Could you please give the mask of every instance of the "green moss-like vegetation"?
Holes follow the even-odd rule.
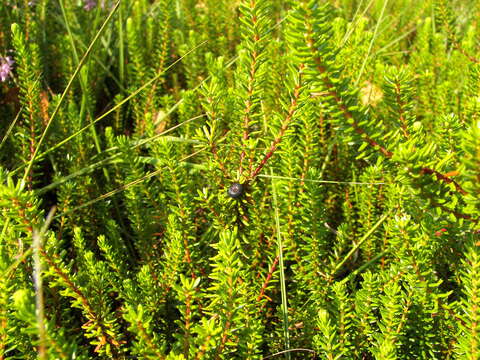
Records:
[[[480,1],[467,0],[131,0],[4,0],[0,8],[0,359],[348,359],[480,359],[480,28]]]

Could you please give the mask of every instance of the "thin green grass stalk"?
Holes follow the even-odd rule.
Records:
[[[388,254],[388,251],[383,251],[364,264],[362,265],[351,273],[344,279],[341,281],[344,282],[353,281],[357,275],[361,273],[382,258]]]
[[[53,218],[56,209],[54,206],[50,211],[41,230],[34,229],[32,246],[33,250],[33,258],[34,262],[33,275],[35,287],[36,309],[36,314],[39,338],[38,357],[41,360],[47,359],[46,347],[47,345],[46,338],[45,315],[43,280],[43,268],[40,256],[40,251],[43,245],[43,238]]]
[[[360,16],[358,15],[364,0],[362,0],[358,6],[353,17],[353,19],[357,24],[359,20],[360,19],[365,16],[365,15],[368,11],[375,0],[370,0],[370,2],[368,3]],[[342,40],[342,44],[345,44],[354,32],[355,28],[355,26],[351,26],[351,29],[348,31],[346,33]]]
[[[81,205],[59,214],[55,216],[55,219],[66,215],[81,209],[92,205],[98,202],[108,198],[121,192],[133,186],[137,185],[145,180],[149,179],[165,171],[165,168],[160,168],[140,178],[134,180],[115,189]],[[206,150],[207,149],[201,149],[184,157],[177,162],[182,162]]]
[[[383,17],[386,7],[388,3],[388,0],[384,0],[384,3],[378,20],[375,28],[374,33],[369,45],[368,51],[365,57],[360,70],[357,77],[355,81],[355,86],[358,86],[358,84],[362,76],[371,53],[372,48],[376,38],[379,27],[383,19]]]
[[[70,24],[65,9],[63,0],[60,0],[59,2],[63,17],[63,18],[70,42],[75,62],[78,66],[80,62],[74,36],[71,30]],[[82,91],[82,98],[81,103],[80,118],[84,118],[85,109],[88,105],[88,98],[87,93],[88,89],[87,78],[88,74],[82,71],[79,76],[80,84]],[[94,141],[97,153],[101,153],[100,141],[95,127],[91,127],[91,131]],[[107,180],[108,182],[108,175],[109,174],[105,173]]]
[[[324,180],[310,179],[306,179],[289,177],[272,175],[261,174],[256,176],[261,177],[275,179],[289,180],[296,181],[302,181],[315,183],[332,184],[340,184],[361,185],[384,185],[388,183],[382,182],[376,182],[372,183],[366,182],[359,182],[351,181],[353,182],[343,181]]]
[[[290,353],[309,353],[314,355],[315,357],[316,353],[314,350],[302,348],[297,348],[295,349],[285,350],[263,357],[262,360],[272,359],[273,358],[282,355],[287,355]]]
[[[17,113],[17,114],[14,119],[9,126],[5,134],[2,139],[1,143],[0,144],[0,152],[7,139],[21,115],[23,111],[23,108],[21,108]]]
[[[160,74],[158,74],[121,101],[116,105],[94,120],[89,124],[80,129],[71,135],[39,155],[37,157],[43,157],[47,155],[71,140],[91,127],[118,109],[127,102],[133,98],[145,89],[152,84],[167,71],[176,64],[180,62],[183,58],[189,54],[202,46],[206,42],[203,42],[192,49],[183,56],[175,61]],[[178,104],[174,107],[172,107],[166,115],[170,115],[174,111],[178,105]],[[21,166],[11,172],[15,173],[19,170],[25,166]],[[52,119],[54,114],[58,111],[59,107],[58,104],[51,118]],[[62,96],[61,100],[64,98]]]
[[[284,269],[283,248],[282,236],[280,226],[280,221],[278,208],[277,191],[275,181],[272,177],[272,184],[273,204],[275,211],[275,224],[276,228],[279,263],[280,281],[281,289],[281,293],[282,307],[281,305],[283,320],[283,329],[285,350],[288,351],[290,348],[290,342],[289,325],[288,312],[287,293],[285,275]],[[291,359],[291,354],[288,352],[285,354],[287,359]]]
[[[123,21],[124,15],[123,17],[124,9],[123,11],[124,6],[120,6],[118,13],[117,24],[118,33],[119,39],[118,38],[119,52],[119,82],[123,88],[125,81],[125,59],[124,32]]]
[[[124,92],[126,89],[125,84],[120,81],[119,77],[110,70],[110,68],[105,65],[103,61],[100,60],[98,56],[95,52],[90,54],[91,59],[95,60],[96,64],[100,66],[104,72],[106,74],[113,80],[120,90]],[[76,38],[77,47],[80,47],[83,52],[87,51],[88,45],[79,37]],[[106,51],[109,51],[109,48],[105,42],[100,43]],[[65,21],[63,18],[57,17],[59,22]],[[121,7],[120,5],[119,12],[120,11]]]
[[[1,239],[0,280],[0,356],[23,358],[139,358],[175,360],[224,358],[439,359],[476,358],[475,326],[465,310],[478,308],[471,268],[466,238],[472,234],[474,250],[478,253],[478,136],[476,115],[480,71],[450,43],[451,36],[435,25],[426,13],[436,1],[415,2],[410,0],[269,1],[275,37],[264,54],[268,77],[259,87],[258,125],[251,127],[260,134],[249,138],[259,144],[247,144],[237,131],[246,105],[237,101],[238,89],[245,89],[248,68],[227,68],[246,55],[238,27],[219,34],[230,15],[218,12],[238,10],[229,0],[176,0],[167,14],[163,12],[167,0],[123,2],[97,44],[68,92],[44,140],[49,146],[29,151],[15,132],[22,117],[13,125],[18,106],[14,87],[27,89],[34,79],[14,75],[0,85],[0,92],[10,95],[0,105],[5,114],[1,128],[8,132],[0,144],[6,166],[0,170]],[[44,129],[62,93],[88,44],[109,11],[100,7],[84,12],[80,0],[73,3],[37,0],[37,8],[22,0],[17,8],[0,5],[0,19],[20,23],[25,44],[37,51],[43,86],[37,86],[38,121]],[[231,186],[237,179],[239,150],[244,146],[265,152],[281,126],[279,110],[288,106],[290,87],[285,85],[285,73],[299,64],[305,65],[304,86],[297,111],[268,166],[271,170],[245,182],[238,198],[231,195]],[[205,40],[210,42],[161,78],[163,84],[139,100],[133,93],[158,73],[145,50],[131,71],[136,49],[151,48],[162,36],[168,36],[168,48],[160,58],[175,60]],[[40,249],[43,271],[44,314],[38,319],[32,271],[38,268],[31,254],[37,250],[41,211],[56,201],[59,212]],[[462,47],[478,59],[478,24],[462,0],[451,7],[460,15],[451,28]],[[36,158],[30,172],[37,174],[27,193],[18,180],[31,161],[10,157],[20,145]],[[235,229],[235,242],[216,248],[219,237]],[[124,20],[136,18],[135,36],[127,36]],[[223,279],[224,291],[211,285],[232,269],[234,275]],[[99,135],[103,152],[95,151],[92,124]],[[168,32],[157,19],[158,7],[169,21]],[[0,27],[0,42],[9,45],[8,33]],[[50,49],[55,56],[43,63],[41,54]],[[135,119],[146,125],[143,133],[135,132]],[[87,117],[95,103],[101,118]],[[115,105],[115,118],[102,114]],[[226,251],[222,261],[212,260],[220,251]],[[75,33],[89,23],[86,36]],[[39,343],[39,325],[47,331]],[[29,63],[17,52],[12,59]],[[139,81],[137,68],[147,74]],[[288,27],[280,23],[286,12]],[[208,79],[203,92],[195,92]],[[100,78],[91,70],[98,66]],[[108,168],[110,179],[101,175]]]
[[[404,33],[381,48],[376,52],[377,55],[383,53],[385,56],[393,53],[385,53],[386,50],[393,45],[397,44],[399,42],[407,37],[413,33],[417,30],[417,27],[413,27],[412,29]]]
[[[68,92],[72,86],[74,81],[80,72],[81,69],[85,63],[94,46],[117,10],[122,0],[119,0],[109,14],[91,42],[88,48],[85,52],[82,58],[78,64],[59,100],[54,110],[51,115],[47,124],[39,140],[32,156],[25,171],[22,181],[24,184],[36,159],[39,150],[53,121],[56,117],[65,98]]]
[[[358,249],[374,232],[388,217],[390,215],[388,212],[383,215],[371,229],[358,241],[338,264],[334,267],[333,272],[334,273],[336,273],[345,263]]]
[[[35,191],[39,195],[52,190],[56,188],[60,185],[66,182],[74,179],[80,176],[88,174],[99,168],[104,166],[109,165],[115,164],[117,159],[121,156],[121,153],[117,153],[107,158],[92,164],[77,171],[76,172],[63,177]],[[194,117],[172,127],[150,138],[139,141],[133,144],[129,149],[133,150],[160,138],[173,131],[192,121],[196,120],[205,116],[204,114]],[[118,149],[117,147],[113,147],[105,150],[102,154],[106,153],[105,154]],[[191,140],[184,139],[179,139],[179,141],[188,142]]]
[[[39,155],[38,157],[42,158],[68,142],[117,110],[127,102],[154,83],[169,70],[182,61],[186,56],[205,45],[207,41],[204,41],[186,52],[185,54],[168,66],[158,74],[121,101],[112,108],[79,130]],[[100,33],[106,25],[108,20],[113,16],[113,11],[117,9],[120,2],[119,1],[101,28],[92,42],[87,49],[81,62],[84,63],[88,54],[91,50]],[[75,78],[72,77],[60,99],[59,103],[52,114],[50,122],[59,109],[64,96],[68,91]],[[183,101],[183,97],[165,113],[165,117],[171,115]],[[288,14],[273,26],[268,32],[272,31],[279,27],[288,17]],[[225,68],[230,68],[238,60],[238,56],[234,56],[226,65]],[[193,89],[194,92],[201,88],[202,84],[208,80],[211,76],[208,76]],[[78,66],[73,76],[77,76],[80,69]],[[15,173],[25,166],[20,166],[11,173]],[[45,131],[45,133],[48,129],[48,124]]]
[[[30,256],[33,251],[33,247],[30,247],[22,253],[16,260],[16,261],[9,266],[4,272],[2,275],[2,278],[6,278],[10,276],[19,266],[19,265],[23,262]]]

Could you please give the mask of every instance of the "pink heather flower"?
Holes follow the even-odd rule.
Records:
[[[88,11],[94,8],[97,4],[95,0],[84,0],[85,6],[84,4],[84,9]]]
[[[9,55],[5,57],[0,57],[0,80],[1,82],[5,82],[11,75],[13,64],[14,62]]]

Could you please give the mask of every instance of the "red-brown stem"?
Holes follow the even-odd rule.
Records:
[[[191,317],[191,296],[189,292],[186,297],[186,301],[185,320],[185,327],[184,348],[184,355],[187,359],[188,357],[189,349],[190,345],[189,341],[190,337]]]
[[[30,109],[30,150],[30,160],[29,158],[30,162],[35,152],[36,139],[35,136],[35,120],[33,117],[33,111],[34,110]],[[28,189],[32,191],[33,185],[33,169],[31,169],[29,174],[28,175]],[[33,107],[32,105],[31,108]]]
[[[257,302],[261,300],[264,296],[264,294],[269,283],[272,277],[275,270],[279,260],[279,256],[277,255],[275,258],[270,270],[263,284],[259,295],[257,298]]]
[[[168,39],[166,35],[170,29],[169,23],[169,19],[163,23],[165,24],[163,31],[164,40],[161,45],[161,49],[160,62],[158,67],[156,73],[159,74],[164,71],[165,63],[168,53]],[[159,82],[162,83],[164,82],[164,78],[158,78],[153,84],[149,93],[147,97],[147,102],[145,108],[145,114],[150,111],[154,96]],[[143,126],[142,131],[145,126]]]
[[[253,104],[251,98],[254,90],[253,86],[255,73],[256,73],[255,66],[257,54],[253,51],[252,58],[252,63],[249,75],[248,89],[247,91],[248,99],[246,100],[244,113],[243,124],[244,131],[243,134],[243,143],[242,145],[243,149],[240,158],[240,165],[239,169],[240,175],[243,171],[243,161],[246,155],[246,151],[245,149],[246,143],[249,138],[249,124],[251,120],[250,114]]]
[[[180,217],[181,219],[185,219],[187,217],[184,210],[184,204],[179,187],[176,185],[174,186],[177,199],[177,201],[179,205],[180,211]],[[184,232],[183,230],[183,240],[185,255],[186,262],[191,266],[191,259],[188,239],[188,235],[185,230]],[[174,184],[178,184],[178,180],[175,172],[172,168],[171,170],[171,174],[173,179],[172,179]],[[194,273],[193,268],[191,268],[192,273],[191,274],[192,278],[196,277]],[[182,224],[184,225],[185,224],[182,220]]]
[[[305,179],[309,168],[309,162],[311,154],[311,142],[308,142],[307,148],[305,149],[302,170],[300,178],[301,179],[300,186],[300,190],[299,190],[302,194],[305,190],[305,186],[304,188],[305,183]]]
[[[254,179],[259,173],[276,151],[278,146],[282,139],[297,110],[298,106],[298,100],[300,96],[301,88],[301,78],[299,78],[299,82],[295,86],[289,109],[286,117],[283,121],[280,131],[277,137],[273,141],[270,146],[269,150],[255,170],[250,176],[250,179]],[[300,63],[299,70],[299,75],[301,75],[304,65]]]
[[[55,339],[50,336],[49,337],[48,331],[46,334],[48,338],[48,342],[55,351],[59,354],[62,359],[67,359],[71,357],[66,353],[63,350],[60,345]],[[4,359],[1,356],[0,355],[0,360]]]
[[[457,211],[450,209],[447,207],[443,205],[438,203],[435,199],[430,196],[429,197],[429,201],[430,199],[432,205],[440,208],[444,211],[453,214],[457,219],[461,218],[472,222],[477,223],[479,222],[480,218],[476,219],[469,215],[461,213]]]
[[[434,175],[436,176],[438,180],[442,181],[448,184],[453,183],[455,187],[457,192],[461,193],[462,195],[466,195],[467,193],[457,182],[441,173],[433,169],[425,167],[426,168],[422,168],[421,173],[422,174]]]
[[[228,172],[227,172],[224,164],[221,160],[218,154],[217,147],[217,146],[213,141],[210,145],[210,150],[215,160],[218,164],[221,170],[225,177],[226,178],[228,178]],[[217,117],[216,118],[216,113],[217,112],[213,111],[209,114],[209,116],[213,122],[215,122]],[[213,103],[213,99],[210,97],[208,97],[207,100],[208,103],[211,104]]]
[[[385,156],[388,158],[393,158],[394,153],[383,147],[369,136],[359,125],[354,119],[352,114],[343,103],[334,86],[329,79],[326,73],[326,68],[322,65],[321,60],[317,55],[314,46],[314,42],[311,36],[307,43],[313,53],[313,58],[316,65],[317,69],[322,76],[323,81],[328,90],[329,95],[333,98],[347,120],[352,126],[355,132],[358,134],[374,148],[381,152]],[[465,196],[467,193],[458,183],[448,177],[433,169],[427,168],[423,168],[420,174],[435,174],[438,180],[448,183],[454,183],[457,192]]]
[[[248,172],[251,173],[253,172],[254,161],[255,155],[255,151],[253,151],[250,153],[249,160],[249,167]]]
[[[222,353],[228,338],[228,333],[231,326],[231,320],[233,315],[232,311],[228,311],[226,315],[226,320],[225,327],[224,327],[220,344],[216,351],[216,353],[215,360],[219,360]],[[229,292],[229,297],[231,297],[232,289],[231,291],[231,287],[228,292]]]
[[[445,16],[445,20],[443,21],[447,34],[447,38],[452,41],[454,48],[457,49],[457,50],[471,61],[475,63],[479,63],[479,60],[475,58],[466,52],[461,45],[457,38],[455,34],[455,31],[447,20],[448,16],[445,12],[446,9],[442,8],[441,11],[443,16],[444,15]]]
[[[2,336],[0,339],[0,360],[4,360],[4,356],[3,355],[5,351],[7,336],[6,332],[7,326],[6,315],[5,318],[3,313],[2,315],[2,320],[0,324],[0,328],[2,328]]]
[[[144,327],[142,322],[137,320],[136,324],[139,330],[140,334],[139,334],[148,346],[151,351],[152,349],[157,359],[162,360],[160,359],[165,359],[165,357],[162,353],[158,351],[157,347],[153,342],[151,336],[149,335]]]
[[[112,347],[112,352],[117,353],[116,348],[121,344],[113,337],[108,330],[103,324],[102,320],[98,317],[93,308],[89,302],[87,298],[77,286],[73,283],[65,272],[59,267],[57,265],[50,256],[46,253],[44,249],[40,249],[40,252],[46,262],[65,283],[69,289],[75,293],[81,302],[84,309],[88,314],[87,318],[89,319],[87,323],[84,326],[89,323],[94,322],[97,324],[101,332],[100,338],[101,336],[101,341],[99,346],[105,341],[109,343]]]
[[[477,64],[480,62],[479,60],[468,53],[466,51],[456,39],[454,42],[454,44],[455,48],[462,54],[466,57],[472,62]]]
[[[216,144],[212,144],[211,147],[211,152],[214,156],[214,157],[218,164],[224,176],[228,178],[228,173],[226,170],[225,166],[221,160],[218,154]]]
[[[200,359],[202,359],[206,351],[206,347],[209,343],[212,336],[210,335],[208,335],[205,340],[204,344],[201,346],[200,351],[196,354],[195,359],[195,360]]]
[[[328,95],[332,96],[340,111],[341,109],[343,115],[352,126],[355,132],[358,134],[373,147],[379,150],[383,154],[390,159],[393,155],[392,152],[386,149],[373,139],[369,137],[367,133],[363,130],[355,120],[350,112],[342,101],[333,84],[327,75],[327,69],[322,64],[322,62],[314,45],[314,40],[312,37],[313,29],[310,27],[307,31],[307,46],[311,49],[312,53],[312,57],[315,63],[315,65],[318,71],[322,76],[323,82],[326,87],[328,91]]]
[[[21,205],[17,198],[12,198],[11,200],[15,207],[18,208],[18,214],[26,228],[29,233],[33,233],[33,228],[31,224],[31,222],[27,217],[25,211],[25,210]],[[31,207],[28,203],[27,206],[27,207]]]
[[[395,83],[395,92],[397,104],[399,105],[399,118],[402,130],[405,137],[408,138],[409,134],[407,128],[406,122],[404,114],[404,108],[403,110],[404,105],[403,101],[401,99],[401,91],[400,87],[398,83]]]
[[[18,210],[18,214],[27,230],[30,234],[33,234],[33,229],[32,222],[36,222],[35,219],[33,220],[28,219],[26,215],[25,208],[21,206],[20,201],[16,198],[12,198],[11,200],[14,205]],[[23,254],[23,243],[21,238],[19,236],[18,241],[18,258],[20,258]],[[30,209],[31,205],[32,204],[28,203],[27,203],[25,207]]]
[[[246,148],[245,150],[246,143],[249,138],[249,125],[251,121],[251,113],[253,104],[252,99],[253,93],[254,91],[255,77],[257,70],[257,60],[259,55],[255,49],[251,55],[252,57],[250,65],[249,75],[247,89],[247,99],[245,103],[245,107],[243,121],[243,135],[242,152],[240,156],[239,172],[240,176],[243,172],[243,162],[246,155]],[[253,42],[257,44],[260,40],[260,36],[254,32],[253,37]],[[256,0],[250,0],[250,8],[253,9],[256,4]],[[258,20],[256,16],[253,16],[251,20],[254,27]]]
[[[382,154],[388,158],[390,158],[393,156],[393,152],[390,151],[382,146],[376,141],[369,136],[359,125],[354,119],[353,116],[341,99],[337,92],[335,90],[334,86],[327,77],[324,77],[324,84],[328,90],[328,94],[333,97],[337,105],[342,112],[344,116],[351,125],[356,133],[359,135],[373,147],[379,150]],[[317,68],[320,73],[325,76],[326,69],[321,65],[318,58],[315,58],[315,62],[317,63]]]
[[[215,358],[216,360],[220,359],[220,355],[221,355],[225,346],[225,344],[228,338],[228,330],[229,330],[231,325],[231,321],[229,320],[227,320],[223,333],[220,345],[218,349],[217,350],[217,354]],[[227,315],[230,315],[229,317],[231,317],[231,314],[230,313]]]

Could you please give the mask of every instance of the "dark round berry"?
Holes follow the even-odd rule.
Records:
[[[242,196],[244,192],[244,185],[239,183],[233,183],[229,188],[227,192],[228,195],[232,198],[238,198]]]

